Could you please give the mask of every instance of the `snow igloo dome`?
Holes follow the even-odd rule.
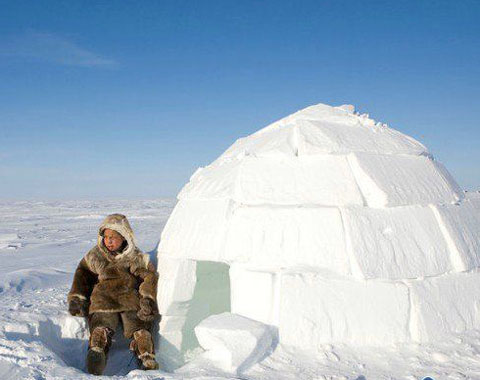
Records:
[[[480,327],[480,197],[462,191],[448,172],[418,141],[354,111],[352,106],[333,107],[319,103],[299,111],[237,141],[210,165],[197,170],[178,195],[178,202],[163,231],[158,249],[160,323],[160,353],[174,365],[181,363],[187,353],[197,345],[193,330],[204,317],[228,311],[277,327],[280,344],[311,350],[320,349],[323,344],[386,345],[405,342],[429,342],[450,334]]]

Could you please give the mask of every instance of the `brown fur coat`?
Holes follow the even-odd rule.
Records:
[[[96,312],[115,312],[139,310],[140,297],[147,297],[156,302],[158,275],[153,264],[149,260],[149,256],[141,252],[135,245],[133,232],[126,217],[120,214],[113,214],[106,218],[99,228],[97,245],[90,250],[80,262],[75,272],[71,289],[68,295],[68,301],[75,297],[89,301],[89,314]],[[108,251],[103,242],[103,233],[105,229],[111,229],[121,234],[126,241],[126,245],[122,252],[114,255]]]

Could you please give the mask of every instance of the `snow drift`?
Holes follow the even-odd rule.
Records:
[[[480,275],[478,271],[480,256],[480,197],[467,197],[445,168],[416,140],[371,119],[366,115],[356,114],[351,106],[332,107],[320,104],[297,112],[237,141],[209,166],[197,170],[178,196],[179,200],[163,231],[158,248],[159,303],[163,317],[160,327],[160,352],[165,366],[172,368],[181,365],[198,347],[193,330],[208,315],[230,312],[258,321],[278,329],[280,345],[313,350],[326,343],[343,343],[359,345],[387,345],[392,343],[432,341],[446,335],[480,327]]]

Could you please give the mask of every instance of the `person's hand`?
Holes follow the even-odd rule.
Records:
[[[88,316],[88,301],[77,297],[74,297],[70,300],[68,309],[71,315],[74,316],[84,317]]]
[[[144,297],[140,299],[140,309],[137,313],[138,318],[144,321],[145,321],[149,322],[154,320],[156,314],[158,314],[158,309],[156,304],[155,301],[149,298]]]

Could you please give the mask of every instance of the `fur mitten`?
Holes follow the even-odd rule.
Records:
[[[158,309],[155,301],[149,298],[144,297],[140,299],[140,309],[137,313],[138,318],[144,321],[148,322],[153,321],[155,317],[158,313]]]
[[[81,299],[77,297],[72,297],[69,303],[69,307],[68,309],[71,315],[76,316],[84,317],[88,316],[88,308],[89,304],[87,300]]]

